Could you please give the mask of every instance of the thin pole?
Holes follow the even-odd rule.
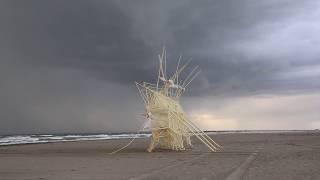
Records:
[[[195,70],[198,69],[199,66],[197,66],[194,68],[193,69],[185,79],[183,82],[182,86],[184,86],[187,81],[187,79],[188,81],[190,77],[191,78]]]
[[[199,128],[196,128],[196,125],[194,128],[193,124],[189,124],[191,123],[191,121],[185,120],[179,120],[185,123],[189,130],[191,130],[193,133],[193,129],[194,131],[198,131],[200,130],[200,132],[202,132],[202,134],[199,135],[205,140],[203,141],[206,141],[208,145],[209,145],[214,149],[219,149],[216,147],[205,137],[204,136],[203,134],[205,134],[204,132],[199,129]],[[176,118],[178,118],[177,115]],[[210,136],[209,139],[211,139]]]
[[[164,78],[167,79],[166,68],[166,50],[164,46]]]
[[[208,137],[206,137],[202,134],[206,134],[205,133],[200,131],[200,134],[199,131],[199,130],[191,125],[190,124],[190,122],[188,121],[185,122],[188,124],[189,124],[189,127],[187,126],[190,130],[192,129],[196,132],[199,133],[200,136],[213,148],[216,150],[218,150],[218,148],[210,142],[207,138]]]
[[[199,128],[197,128],[197,126],[191,121],[189,121],[191,125],[192,125],[200,131],[213,143],[217,146],[221,148],[223,147],[217,143],[209,136]]]
[[[215,150],[208,144],[202,139],[201,138],[198,134],[194,133],[195,132],[191,129],[190,129],[193,134],[204,144],[213,152],[216,152],[216,150]],[[185,122],[184,120],[183,122]]]
[[[198,71],[192,78],[184,87],[185,88],[193,81],[195,77],[199,75],[201,71]]]

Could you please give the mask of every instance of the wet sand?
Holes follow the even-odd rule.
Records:
[[[148,139],[138,139],[130,146],[122,152],[113,155],[107,154],[111,151],[127,143],[130,140],[81,141],[83,142],[66,142],[26,145],[0,146],[0,180],[14,180],[18,179],[35,180],[45,179],[64,180],[80,179],[83,180],[130,179],[134,180],[147,179],[181,179],[186,180],[191,179],[204,180],[208,179],[229,180],[241,179],[248,180],[296,180],[307,179],[320,180],[320,132],[316,131],[309,131],[307,132],[274,133],[248,134],[227,134],[213,135],[212,138],[225,147],[222,151],[215,153],[208,152],[207,148],[197,140],[193,138],[194,148],[183,152],[171,152],[158,150],[152,153],[147,153]]]

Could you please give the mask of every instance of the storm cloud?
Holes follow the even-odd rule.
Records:
[[[141,124],[142,105],[134,86],[133,81],[154,81],[157,64],[157,55],[165,44],[167,49],[170,68],[174,66],[180,53],[185,60],[192,57],[192,64],[200,66],[202,73],[193,83],[183,99],[183,103],[191,117],[201,125],[201,121],[219,122],[219,129],[307,129],[319,128],[319,122],[320,64],[320,39],[319,33],[320,3],[312,0],[301,1],[275,0],[255,1],[251,0],[239,1],[234,0],[220,1],[105,1],[98,0],[88,1],[82,0],[56,1],[42,0],[16,1],[2,0],[0,4],[0,110],[0,134],[27,133],[59,133],[135,131]],[[217,124],[212,124],[212,129],[217,129]],[[244,113],[244,107],[251,110]]]

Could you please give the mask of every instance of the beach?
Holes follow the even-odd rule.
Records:
[[[133,180],[152,179],[181,179],[185,180],[192,179],[207,180],[211,179],[232,180],[238,179],[251,180],[268,180],[272,179],[291,180],[299,180],[303,179],[320,180],[320,131],[306,131],[301,132],[259,133],[232,133],[211,135],[211,137],[224,147],[220,152],[211,153],[203,144],[193,137],[193,148],[182,152],[160,150],[150,153],[146,151],[150,140],[146,138],[136,139],[131,145],[121,152],[112,155],[108,154],[116,149],[121,147],[130,141],[129,139],[64,142],[56,142],[52,143],[0,146],[0,180],[9,180],[23,179],[30,180],[45,180],[49,179],[58,180],[69,180],[73,179],[90,180],[108,180],[129,179]]]

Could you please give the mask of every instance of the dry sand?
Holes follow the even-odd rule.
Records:
[[[194,149],[183,152],[178,152],[158,151],[151,153],[147,153],[146,150],[148,143],[148,139],[139,139],[133,143],[134,144],[118,154],[110,155],[107,153],[128,142],[129,140],[88,141],[76,142],[65,142],[42,144],[25,145],[5,146],[0,147],[0,180],[27,179],[32,179],[36,180],[45,179],[65,180],[80,179],[84,180],[129,179],[181,179],[185,180],[190,179],[202,180],[209,179],[222,179],[233,180],[237,179],[252,180],[305,180],[309,179],[320,180],[320,133],[315,131],[307,131],[309,132],[250,134],[234,134],[214,135],[213,138],[218,142],[224,146],[224,150],[216,153],[209,153],[205,146],[193,138]]]

